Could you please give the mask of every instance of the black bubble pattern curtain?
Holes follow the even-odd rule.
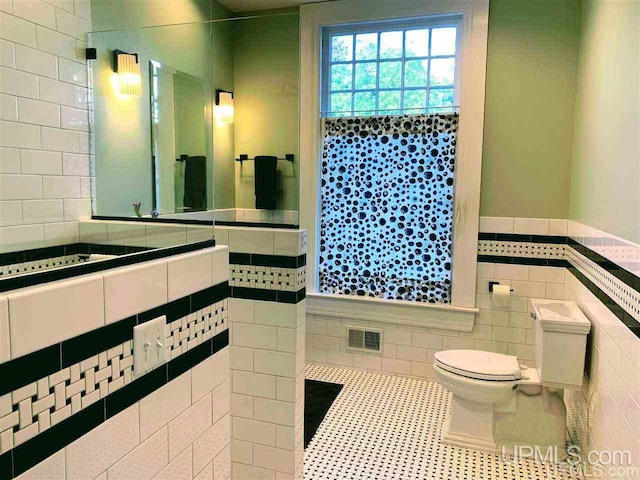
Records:
[[[432,303],[450,303],[453,236],[453,202],[456,144],[459,119],[457,114],[420,114],[416,115],[335,118],[325,118],[322,160],[322,193],[319,275],[319,292],[325,293],[362,296]]]

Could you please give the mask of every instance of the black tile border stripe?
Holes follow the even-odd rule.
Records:
[[[50,346],[27,355],[0,364],[0,396],[5,394],[69,366],[98,354],[133,338],[133,327],[160,316],[165,315],[168,323],[229,297],[230,289],[227,281],[169,303],[102,327],[92,331]]]
[[[262,301],[274,302],[292,304],[297,304],[306,298],[306,288],[303,288],[296,292],[292,292],[262,289],[242,287],[230,287],[230,298],[246,299]]]
[[[123,255],[117,258],[104,260],[98,262],[82,263],[39,272],[15,276],[0,280],[0,292],[23,288],[65,279],[138,263],[190,252],[215,246],[214,239],[206,241],[163,248],[156,248]]]
[[[78,243],[33,249],[4,253],[0,254],[0,266],[10,265],[20,263],[36,261],[51,258],[81,254],[100,254],[123,255],[130,253],[137,253],[141,251],[152,250],[152,247],[142,247],[119,245],[110,245],[83,243]]]
[[[564,236],[538,235],[515,234],[495,233],[490,233],[480,232],[478,236],[478,240],[491,241],[499,241],[518,242],[537,243],[560,244],[567,244],[568,237]]]
[[[92,220],[109,221],[121,221],[128,222],[149,223],[164,224],[162,225],[171,224],[188,225],[207,226],[214,227],[213,216],[212,215],[212,220],[179,219],[169,219],[145,217],[128,217],[106,216],[92,216]]]
[[[568,245],[585,257],[598,265],[630,287],[639,292],[640,292],[640,277],[639,277],[611,261],[600,254],[572,239],[569,239]]]
[[[640,293],[640,277],[622,267],[586,246],[569,237],[563,236],[549,236],[510,234],[492,233],[485,233],[481,232],[478,236],[478,240],[509,241],[539,243],[566,244],[611,274],[636,291]],[[478,255],[478,259],[481,257],[490,258],[505,258],[500,256]],[[496,263],[517,263],[505,261],[500,262],[496,260],[478,260]],[[520,263],[525,264],[542,265],[537,263]],[[516,257],[506,257],[509,258],[518,258]]]
[[[493,263],[508,264],[542,266],[564,267],[568,267],[569,265],[568,261],[561,259],[537,258],[529,257],[516,257],[492,255],[479,255],[477,257],[477,262]]]
[[[129,384],[73,415],[57,425],[53,426],[24,443],[0,456],[0,480],[9,480],[18,476],[122,411],[224,348],[229,345],[229,332],[226,330],[154,370],[133,381]]]
[[[506,264],[562,267],[566,268],[614,314],[636,337],[640,338],[640,324],[615,301],[567,260],[561,259],[553,259],[488,255],[477,255],[477,262]],[[637,276],[575,240],[568,237],[554,237],[566,240],[566,244],[582,255],[595,263],[601,268],[617,278],[636,291],[640,293],[640,280]],[[485,234],[481,233],[478,240],[516,241],[511,234]],[[497,237],[505,235],[512,237],[508,240]],[[555,243],[545,241],[539,243]],[[486,238],[491,235],[494,238]],[[558,239],[557,243],[561,243]]]
[[[234,227],[242,227],[263,228],[280,229],[295,230],[299,230],[299,225],[295,224],[285,224],[271,223],[249,222],[223,221],[215,221],[215,226]]]
[[[568,267],[569,272],[600,300],[631,332],[635,334],[636,337],[640,338],[640,324],[601,289],[586,276],[580,272],[577,268],[570,264]]]
[[[295,256],[268,255],[258,254],[236,253],[229,253],[229,263],[233,264],[259,266],[264,266],[284,268],[300,268],[306,266],[307,260],[306,254]]]

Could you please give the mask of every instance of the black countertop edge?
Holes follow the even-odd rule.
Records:
[[[139,222],[144,223],[176,224],[187,225],[209,226],[213,227],[213,217],[211,221],[207,220],[183,219],[172,219],[157,217],[159,218],[143,217],[128,217],[106,216],[97,215],[99,216],[92,216],[92,220],[109,221]]]
[[[299,225],[293,224],[264,223],[258,222],[248,222],[226,221],[215,221],[215,226],[236,227],[268,228],[275,229],[282,229],[299,230]]]

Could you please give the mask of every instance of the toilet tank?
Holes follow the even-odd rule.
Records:
[[[578,389],[582,387],[587,337],[591,327],[590,322],[574,302],[548,299],[530,299],[530,312],[536,321],[536,336],[535,359],[536,365],[542,384],[547,387],[556,388]]]

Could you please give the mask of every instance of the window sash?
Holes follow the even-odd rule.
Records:
[[[359,24],[324,28],[322,36],[321,91],[321,111],[328,115],[342,113],[346,116],[357,116],[358,113],[367,112],[378,115],[388,111],[405,112],[405,92],[426,90],[425,107],[409,107],[406,111],[414,113],[419,112],[426,113],[453,110],[458,106],[460,53],[462,47],[461,36],[462,15],[427,18],[395,21],[361,23]],[[455,55],[431,55],[432,47],[432,29],[444,27],[456,27],[456,44]],[[427,56],[406,56],[406,31],[429,28],[429,48]],[[454,59],[454,83],[450,85],[431,85],[431,61],[440,59]],[[402,31],[402,55],[396,58],[380,58],[380,47],[381,34],[389,31]],[[356,35],[377,33],[376,59],[356,60]],[[352,61],[331,61],[332,37],[352,34]],[[419,86],[405,86],[406,61],[427,61],[426,84]],[[400,86],[380,88],[380,65],[392,62],[401,62]],[[356,68],[357,64],[376,64],[376,88],[356,88]],[[331,70],[334,65],[351,65],[351,88],[331,90]],[[429,107],[429,93],[433,90],[443,90],[453,88],[453,105],[444,107]],[[400,108],[381,109],[379,103],[379,92],[388,92],[391,91],[400,91]],[[355,104],[355,93],[376,93],[375,109],[357,110]],[[351,94],[350,110],[335,110],[330,103],[331,94]]]

